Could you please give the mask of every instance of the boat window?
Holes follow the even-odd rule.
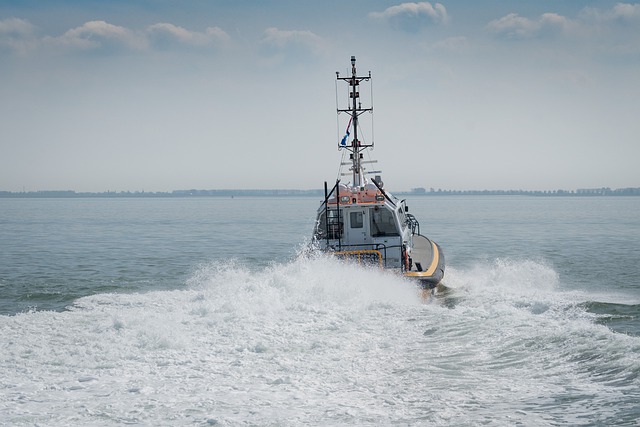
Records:
[[[343,221],[338,215],[340,212],[336,209],[330,209],[325,212],[324,210],[319,214],[317,219],[316,234],[316,239],[337,239],[342,238],[343,232]],[[327,221],[328,223],[328,235],[327,232]]]
[[[372,208],[370,217],[371,233],[373,237],[388,236],[398,236],[399,234],[393,211],[381,208]]]
[[[350,215],[350,224],[351,228],[363,228],[363,212],[351,212]]]
[[[397,209],[399,221],[400,223],[402,228],[405,229],[407,225],[407,220],[408,222],[404,209],[404,204],[400,204],[402,205]]]

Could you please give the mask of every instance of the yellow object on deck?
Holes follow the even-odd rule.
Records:
[[[337,251],[333,253],[336,255],[342,257],[346,259],[355,259],[359,264],[375,262],[376,258],[380,268],[383,268],[383,258],[381,252],[378,250],[350,250],[348,251]]]

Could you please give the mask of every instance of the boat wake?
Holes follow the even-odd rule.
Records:
[[[552,268],[542,263],[531,260],[498,259],[477,264],[467,269],[459,269],[453,266],[448,272],[444,284],[447,288],[447,295],[462,300],[472,300],[467,303],[475,303],[492,304],[510,301],[531,301],[536,299],[549,300],[558,297],[559,276]]]
[[[0,317],[0,331],[5,345],[0,348],[3,376],[0,411],[10,425],[117,424],[272,424],[284,425],[428,423],[434,425],[492,423],[561,424],[606,424],[633,419],[640,388],[640,338],[613,331],[597,320],[603,315],[587,307],[581,295],[564,291],[557,273],[549,267],[533,261],[494,260],[490,265],[467,269],[449,268],[444,287],[425,303],[415,283],[395,274],[341,262],[329,256],[307,255],[288,262],[257,269],[241,262],[215,262],[199,267],[181,290],[126,294],[101,294],[78,299],[66,312],[35,312]]]
[[[225,300],[244,300],[250,304],[254,302],[274,307],[305,304],[322,306],[328,304],[342,306],[363,306],[380,302],[402,304],[419,304],[419,294],[411,282],[392,272],[360,266],[356,264],[342,262],[333,256],[308,251],[290,263],[274,264],[264,269],[256,271],[237,262],[225,263],[214,263],[202,267],[187,283],[190,288],[199,290],[205,294]]]

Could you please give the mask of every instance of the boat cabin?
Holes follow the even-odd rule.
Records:
[[[360,189],[350,189],[342,184],[335,195],[322,204],[318,211],[314,239],[319,247],[346,256],[378,263],[385,268],[400,268],[404,266],[403,260],[412,235],[411,219],[407,216],[404,201],[393,200],[387,196],[372,183]]]

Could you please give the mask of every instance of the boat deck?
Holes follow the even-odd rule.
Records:
[[[432,265],[434,257],[434,246],[430,240],[424,236],[420,235],[413,235],[413,244],[414,244],[411,255],[413,261],[412,266],[410,271],[414,272],[427,271]]]
[[[433,289],[442,279],[444,275],[444,255],[441,251],[438,245],[422,235],[413,235],[413,247],[411,255],[413,261],[411,270],[404,273],[407,277],[417,278],[424,289]]]

